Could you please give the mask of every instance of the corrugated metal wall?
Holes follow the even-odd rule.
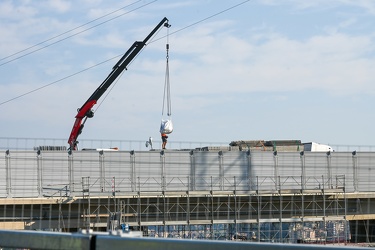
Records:
[[[23,197],[56,196],[83,191],[82,182],[85,177],[89,182],[89,192],[98,194],[110,192],[125,193],[141,191],[145,192],[160,191],[202,191],[213,190],[217,191],[236,190],[263,190],[337,188],[345,187],[347,192],[362,191],[375,191],[375,184],[372,180],[375,176],[374,170],[375,152],[333,152],[329,154],[320,152],[269,152],[221,151],[217,152],[207,151],[101,151],[76,151],[71,154],[64,151],[28,151],[1,151],[0,170],[0,197]]]

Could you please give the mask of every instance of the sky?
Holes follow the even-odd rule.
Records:
[[[94,107],[95,116],[87,121],[79,139],[130,140],[145,140],[150,136],[160,141],[159,127],[161,119],[169,118],[163,115],[163,95],[166,71],[166,43],[169,43],[169,70],[171,94],[173,131],[169,136],[169,142],[228,142],[239,140],[296,140],[334,145],[375,145],[375,116],[372,108],[375,104],[375,0],[316,0],[312,1],[292,0],[186,0],[182,1],[160,0],[65,0],[2,0],[0,4],[0,118],[1,124],[0,137],[29,138],[56,138],[68,140],[77,111],[109,74],[116,63],[135,41],[142,41],[165,16],[169,19],[170,29],[162,28],[98,102]]]

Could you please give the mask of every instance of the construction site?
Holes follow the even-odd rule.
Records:
[[[375,234],[374,219],[375,184],[372,180],[375,176],[372,165],[375,160],[375,152],[348,151],[312,151],[312,145],[294,141],[233,141],[227,146],[209,146],[190,149],[148,150],[82,150],[70,151],[63,147],[49,146],[36,146],[29,150],[2,150],[0,165],[1,177],[0,188],[0,229],[8,229],[74,232],[84,229],[96,231],[127,230],[141,231],[144,237],[153,237],[295,243],[327,244],[332,243],[373,243]]]

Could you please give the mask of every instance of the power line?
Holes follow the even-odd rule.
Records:
[[[94,65],[87,68],[81,70],[65,77],[59,79],[48,84],[42,86],[33,90],[29,91],[25,93],[10,99],[0,103],[0,106],[7,103],[20,98],[27,95],[40,90],[67,79],[84,72],[96,67],[100,65],[110,61],[114,59],[119,57],[120,56],[116,56],[112,58],[111,58]]]
[[[101,62],[89,67],[62,78],[60,79],[35,89],[20,95],[0,103],[0,106],[7,103],[20,98],[27,95],[40,90],[47,87],[64,80],[89,70],[105,63],[121,56],[123,55],[121,54]],[[221,14],[251,1],[252,0],[246,0],[244,1],[239,3],[235,5],[223,10],[205,18],[186,26],[180,29],[169,34],[170,35],[175,34],[205,21]],[[149,42],[149,44],[157,41],[166,37],[167,36],[164,36]],[[156,1],[158,0],[154,0],[154,2]],[[2,65],[1,63],[0,66]]]
[[[87,25],[103,18],[119,11],[128,7],[141,1],[142,0],[139,0],[135,2],[125,6],[121,8],[102,16],[98,18],[92,20],[86,23],[69,30],[66,31],[60,34],[53,37],[49,38],[34,45],[26,48],[14,53],[2,58],[0,58],[0,61],[2,61],[6,59],[19,54],[23,52],[31,49],[47,42],[57,38],[71,32]]]
[[[0,64],[0,66],[2,66],[9,63],[29,55],[39,51],[56,44],[75,36],[80,34],[97,27],[122,16],[130,13],[144,7],[157,1],[158,0],[154,0],[150,2],[149,2],[127,12],[123,13],[119,15],[102,22],[83,30],[68,36],[56,41],[34,50],[9,60]],[[121,10],[137,3],[141,1],[142,0],[138,0],[138,1],[123,7],[105,15],[98,18],[90,21],[84,24],[72,29],[58,35],[54,37],[47,39],[32,46],[0,59],[0,62],[4,60],[41,45],[47,42],[62,36],[76,30],[105,17],[117,12]]]
[[[228,8],[214,14],[198,21],[184,27],[169,34],[170,35],[172,35],[182,31],[196,25],[205,21],[221,14],[235,8],[240,6],[252,0],[247,0],[242,2],[241,2]],[[155,42],[166,37],[167,36],[164,36],[154,40],[153,42]]]

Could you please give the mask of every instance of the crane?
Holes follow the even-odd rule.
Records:
[[[123,71],[124,69],[126,70],[129,64],[139,53],[146,45],[149,40],[160,28],[165,27],[169,28],[170,26],[166,17],[164,17],[160,22],[143,41],[135,41],[132,46],[128,49],[118,62],[114,65],[111,72],[107,77],[82,106],[82,107],[77,109],[77,113],[73,127],[68,140],[69,148],[71,150],[77,150],[78,140],[77,142],[78,137],[82,132],[87,118],[91,118],[94,116],[94,112],[92,109],[99,99]]]

